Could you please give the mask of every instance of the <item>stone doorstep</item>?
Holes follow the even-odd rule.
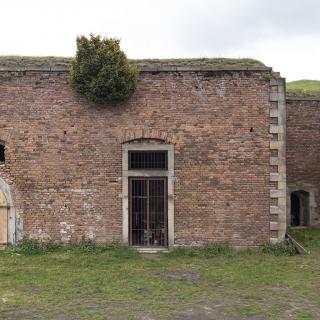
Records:
[[[139,253],[144,254],[156,254],[162,252],[169,252],[168,248],[164,247],[140,247],[134,246],[131,248],[133,248],[139,252]]]

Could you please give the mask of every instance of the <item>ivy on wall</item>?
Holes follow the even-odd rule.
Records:
[[[105,38],[91,34],[89,38],[82,36],[77,37],[77,50],[75,59],[72,62],[70,72],[70,81],[71,85],[75,90],[89,99],[90,101],[103,104],[111,102],[119,102],[128,100],[135,90],[137,84],[138,68],[130,64],[125,54],[120,48],[120,43],[119,39]]]

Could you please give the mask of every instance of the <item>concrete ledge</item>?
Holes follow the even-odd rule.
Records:
[[[270,165],[279,165],[280,163],[280,161],[278,157],[270,157]],[[272,180],[275,181],[279,181],[277,180]]]
[[[270,127],[270,133],[283,133],[284,131],[284,130],[283,126],[282,126],[271,124]]]
[[[169,252],[168,248],[160,247],[131,247],[135,249],[140,253],[145,254],[154,254],[162,252]]]
[[[275,182],[279,181],[280,177],[280,174],[277,172],[273,172],[271,173],[270,174],[270,181],[275,181]],[[270,159],[270,164],[271,162],[271,157]],[[277,157],[276,159],[278,159]]]
[[[270,222],[270,230],[273,231],[278,231],[279,229],[279,223],[277,222]]]
[[[285,190],[275,189],[271,190],[270,191],[270,197],[272,198],[276,198],[285,197],[286,193],[285,194]]]
[[[287,96],[286,99],[288,101],[320,101],[320,95],[318,96]]]

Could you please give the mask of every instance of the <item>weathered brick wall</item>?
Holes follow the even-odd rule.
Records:
[[[143,131],[175,143],[175,243],[188,244],[206,241],[228,241],[234,245],[257,245],[270,239],[270,188],[274,187],[270,181],[269,86],[268,71],[188,72],[141,72],[137,93],[129,102],[121,105],[104,107],[91,104],[70,89],[66,72],[27,72],[14,73],[2,72],[0,82],[0,139],[6,142],[6,164],[0,167],[0,176],[11,184],[16,202],[21,234],[40,238],[63,239],[79,239],[83,235],[95,237],[99,241],[115,239],[121,240],[122,211],[121,188],[121,141],[127,136],[138,136]]]
[[[303,97],[297,98],[293,98],[287,99],[287,182],[289,191],[300,190],[304,190],[310,193],[311,220],[311,224],[320,224],[320,133],[320,97],[313,100],[307,100]]]

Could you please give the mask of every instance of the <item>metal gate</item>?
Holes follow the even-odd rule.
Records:
[[[130,244],[134,246],[167,246],[167,177],[131,177],[129,180],[129,226]]]

